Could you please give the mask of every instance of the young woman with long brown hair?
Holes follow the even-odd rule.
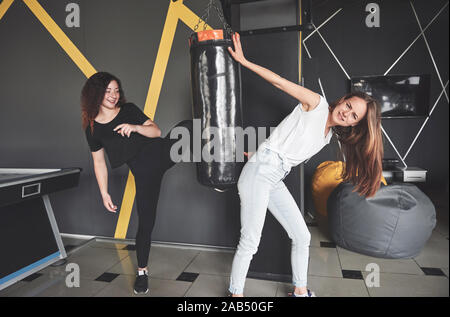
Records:
[[[148,293],[148,274],[147,265],[151,242],[151,235],[155,221],[157,205],[161,183],[165,172],[175,164],[170,157],[170,148],[178,140],[169,138],[170,131],[165,138],[161,138],[161,131],[156,123],[146,116],[136,105],[126,102],[120,79],[106,72],[98,72],[90,77],[86,82],[82,90],[81,97],[82,124],[92,155],[95,173],[104,206],[109,212],[116,212],[117,208],[108,192],[108,172],[105,157],[106,152],[112,169],[125,164],[129,167],[135,179],[136,191],[136,201],[138,216],[138,226],[136,238],[136,251],[138,266],[134,288],[135,294]],[[192,120],[185,120],[175,126],[186,128],[192,132]]]
[[[234,51],[230,46],[229,51],[233,58],[243,66],[254,72],[278,88],[297,99],[299,103],[294,109],[278,126],[245,165],[238,181],[238,188],[241,201],[241,236],[233,262],[229,290],[233,296],[243,296],[245,280],[251,260],[258,248],[267,208],[284,228],[292,240],[291,262],[294,290],[291,296],[300,297],[309,297],[316,296],[307,287],[307,280],[310,234],[296,202],[282,181],[293,167],[305,161],[318,152],[329,142],[334,131],[341,144],[341,149],[346,161],[343,177],[344,181],[353,182],[356,191],[367,197],[373,196],[379,188],[382,174],[382,163],[383,151],[380,108],[375,100],[366,94],[357,92],[346,95],[330,105],[321,95],[285,79],[265,68],[250,62],[244,57],[238,33],[233,35]]]

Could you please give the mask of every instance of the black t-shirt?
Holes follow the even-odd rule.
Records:
[[[144,136],[136,132],[131,132],[129,139],[126,135],[123,136],[113,129],[119,125],[125,123],[137,125],[141,125],[149,119],[134,103],[127,103],[122,105],[119,112],[114,119],[107,123],[103,124],[94,121],[94,130],[92,135],[90,127],[89,125],[85,131],[87,141],[92,152],[96,152],[102,148],[105,148],[112,169],[113,168],[117,168],[132,158],[141,150],[143,146],[149,143],[153,139]]]

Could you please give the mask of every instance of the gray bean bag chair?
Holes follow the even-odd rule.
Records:
[[[332,192],[327,202],[329,229],[331,237],[337,245],[349,250],[371,256],[385,258],[409,258],[417,256],[429,238],[436,224],[435,207],[428,197],[414,185],[406,183],[396,184],[381,187],[375,196],[367,199],[356,192],[352,192],[354,185],[347,183],[341,183]]]

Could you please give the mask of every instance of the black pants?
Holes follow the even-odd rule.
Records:
[[[149,140],[149,142],[137,155],[127,162],[128,165],[135,178],[136,192],[136,200],[138,216],[138,228],[136,238],[136,248],[138,267],[143,268],[147,266],[151,243],[151,237],[156,217],[156,213],[161,183],[165,172],[176,164],[170,158],[170,149],[173,144],[179,140],[170,138],[170,131],[165,138],[156,138]],[[174,127],[183,126],[190,130],[190,134],[192,137],[192,120],[184,120]]]

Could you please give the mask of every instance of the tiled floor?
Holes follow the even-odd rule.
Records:
[[[448,204],[443,206],[436,205],[438,223],[431,237],[422,251],[415,259],[382,259],[361,255],[336,246],[325,238],[316,225],[309,226],[312,237],[310,249],[310,260],[308,281],[309,287],[322,297],[330,296],[339,297],[355,296],[359,297],[398,296],[449,296],[449,273]],[[136,258],[134,246],[122,244],[92,241],[71,254],[67,263],[77,263],[80,269],[80,287],[68,288],[65,283],[69,272],[65,271],[66,265],[55,267],[49,267],[1,291],[0,296],[134,296],[132,289],[134,281]],[[170,246],[153,246],[150,257],[150,272],[149,293],[144,296],[159,297],[215,297],[226,296],[233,255],[231,251],[215,251],[181,248]],[[284,297],[293,287],[286,283],[248,278],[246,284],[245,295],[257,297]],[[370,287],[366,281],[376,282],[365,269],[369,263],[375,263],[380,267],[379,286]],[[68,251],[83,241],[64,238],[64,242]]]

